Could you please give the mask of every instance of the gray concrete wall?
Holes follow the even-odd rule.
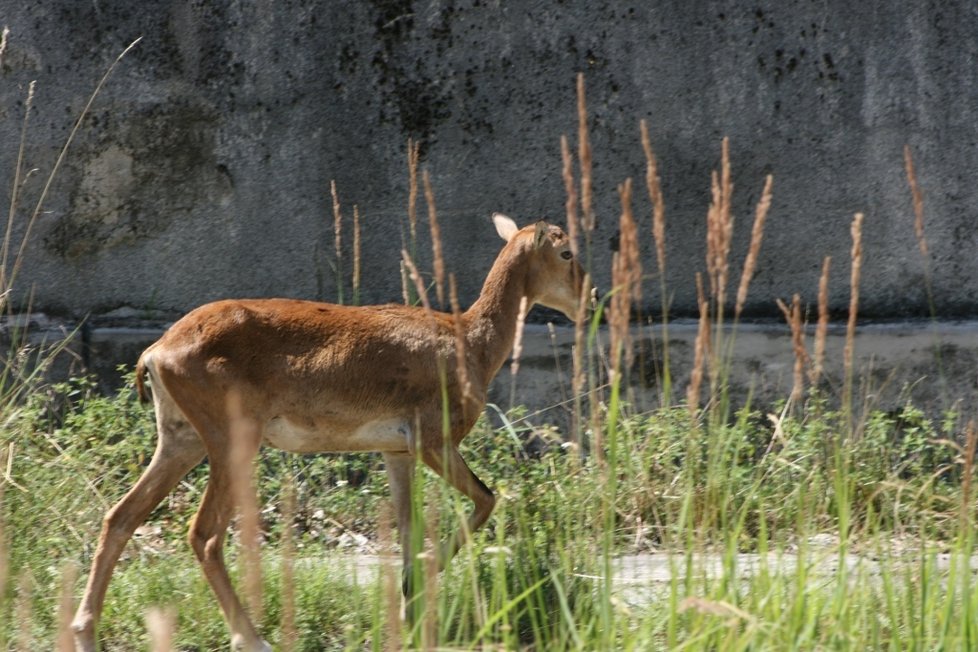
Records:
[[[750,309],[756,314],[777,315],[772,299],[798,292],[812,302],[823,255],[835,258],[831,301],[838,311],[848,305],[849,224],[855,211],[866,211],[862,313],[886,318],[926,313],[928,301],[902,164],[903,144],[912,146],[925,196],[934,298],[939,315],[978,314],[974,171],[978,168],[978,17],[971,2],[778,1],[523,2],[373,0],[367,2],[121,1],[25,3],[3,0],[0,18],[12,31],[0,74],[0,205],[8,205],[27,83],[38,80],[26,147],[26,167],[38,169],[25,183],[16,235],[73,122],[102,72],[131,40],[143,37],[97,98],[32,235],[17,290],[21,298],[33,286],[35,307],[76,316],[126,306],[184,311],[218,297],[280,295],[335,300],[328,181],[335,179],[348,217],[358,203],[364,223],[363,302],[399,300],[398,254],[407,224],[406,139],[417,138],[434,183],[448,267],[459,275],[464,302],[472,300],[500,244],[487,218],[493,210],[508,212],[520,221],[564,218],[559,136],[576,130],[574,75],[586,72],[594,157],[598,221],[596,267],[606,270],[618,212],[616,183],[645,174],[637,121],[648,119],[661,166],[668,213],[669,286],[677,315],[694,311],[694,273],[702,269],[709,172],[718,165],[720,138],[731,136],[737,221],[733,257],[742,259],[764,173],[775,175],[775,195]],[[652,268],[648,199],[639,191],[635,208],[643,221],[645,259]],[[647,283],[646,301],[658,306],[657,283]]]

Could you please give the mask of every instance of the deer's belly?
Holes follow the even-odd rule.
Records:
[[[411,435],[410,425],[407,420],[399,418],[378,419],[354,425],[322,420],[302,422],[280,416],[272,419],[264,426],[263,437],[266,444],[279,449],[299,453],[330,452],[408,452]]]

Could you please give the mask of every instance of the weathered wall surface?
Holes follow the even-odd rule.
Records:
[[[14,235],[23,235],[26,213],[99,75],[130,41],[143,37],[97,98],[32,233],[17,292],[34,288],[35,307],[76,316],[125,306],[182,311],[219,297],[276,295],[336,299],[328,182],[335,178],[347,217],[358,203],[364,224],[363,302],[399,299],[398,257],[407,223],[406,139],[422,142],[422,164],[432,174],[448,266],[459,275],[464,302],[474,298],[499,244],[487,216],[498,209],[522,222],[541,217],[564,219],[559,137],[576,129],[574,82],[578,70],[586,73],[597,199],[596,265],[605,270],[619,210],[615,186],[624,179],[645,174],[637,121],[648,119],[667,200],[668,283],[677,315],[694,311],[694,272],[703,269],[704,227],[710,171],[718,165],[720,138],[730,135],[738,221],[733,257],[742,259],[764,174],[775,174],[775,197],[750,307],[757,314],[775,315],[773,298],[798,292],[813,301],[823,255],[834,257],[832,302],[839,311],[848,304],[849,224],[855,211],[866,212],[862,312],[887,318],[926,313],[928,301],[902,159],[903,144],[912,146],[925,196],[934,302],[940,315],[978,314],[977,228],[978,16],[972,2],[915,2],[898,9],[888,2],[780,1],[523,2],[374,0],[366,2],[123,1],[22,3],[4,0],[0,16],[12,32],[0,73],[0,205],[8,206],[28,81],[37,80],[24,161],[29,170]],[[637,192],[648,268],[653,267],[647,197]],[[646,302],[658,306],[657,283],[647,283]]]

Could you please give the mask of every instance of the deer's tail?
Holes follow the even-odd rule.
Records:
[[[147,403],[150,401],[150,397],[148,389],[145,383],[145,377],[147,370],[145,360],[145,356],[140,356],[135,369],[135,386],[138,397],[141,403]]]

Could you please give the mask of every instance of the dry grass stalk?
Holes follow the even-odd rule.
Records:
[[[396,554],[392,529],[392,508],[390,502],[385,501],[380,508],[378,516],[378,539],[381,550],[381,564],[380,569],[386,616],[384,649],[388,652],[400,652],[403,648],[402,644],[401,615],[400,610],[401,598],[396,575],[391,559]]]
[[[908,183],[910,187],[915,218],[914,227],[915,233],[920,251],[922,256],[927,260],[929,251],[924,229],[923,200],[923,195],[918,183],[911,152],[909,145],[905,145],[904,150],[904,157],[905,167]]]
[[[973,480],[975,455],[978,444],[978,433],[974,420],[969,420],[966,427],[966,435],[965,450],[963,451],[962,492],[960,513],[961,531],[966,532],[971,530],[973,517],[973,508],[971,494],[971,488]]]
[[[10,568],[9,550],[7,544],[6,527],[1,517],[0,519],[0,606],[4,606],[8,590],[8,584]],[[3,505],[4,485],[0,484],[0,508]],[[0,456],[0,461],[2,461],[2,456]]]
[[[0,67],[2,67],[3,59],[7,46],[8,42],[8,38],[10,31],[8,27],[5,25],[0,33]]]
[[[241,552],[239,561],[247,606],[254,621],[262,621],[262,587],[260,557],[260,526],[254,462],[260,436],[256,423],[246,415],[240,394],[231,391],[228,396],[226,408],[230,424],[230,454],[232,474],[231,479],[231,490],[240,512],[239,537]]]
[[[802,400],[804,389],[804,371],[808,357],[805,345],[805,337],[800,296],[794,293],[790,309],[782,300],[777,299],[777,304],[783,313],[791,331],[793,351],[795,359],[793,371],[793,388],[789,399],[796,404]]]
[[[561,135],[562,173],[567,198],[565,204],[567,230],[571,251],[576,257],[579,251],[578,238],[578,217],[577,208],[579,200],[573,176],[573,164],[572,155],[566,135]]]
[[[434,650],[437,643],[438,615],[438,555],[435,550],[428,549],[418,555],[418,559],[423,565],[423,575],[425,607],[422,625],[422,648],[427,651]],[[436,545],[439,540],[440,521],[437,501],[428,501],[425,512],[425,526],[428,540]]]
[[[32,590],[33,582],[29,568],[25,566],[18,578],[17,593],[13,612],[16,619],[16,631],[14,635],[14,649],[18,652],[31,652],[36,649],[33,638],[32,629],[33,622],[31,605],[32,601]]]
[[[733,217],[731,211],[731,199],[733,188],[731,181],[729,154],[729,138],[725,137],[722,142],[721,161],[721,171],[719,175],[714,171],[711,177],[711,189],[712,199],[707,218],[707,269],[710,280],[711,294],[715,302],[717,319],[721,321],[726,297],[726,289],[729,272],[729,256],[733,227]]]
[[[409,290],[409,274],[403,259],[400,263],[400,268],[402,296],[403,303],[406,305],[410,305],[411,301]]]
[[[66,157],[69,148],[81,126],[84,122],[96,98],[116,67],[129,52],[142,40],[141,36],[132,42],[119,54],[100,79],[74,124],[51,169],[36,202],[23,234],[17,254],[13,262],[13,269],[0,288],[0,292],[10,288],[24,261],[27,245],[30,240],[30,234],[40,215],[51,187]],[[26,111],[24,126],[26,127]],[[34,89],[31,82],[31,91]]]
[[[859,300],[859,292],[862,258],[862,225],[864,217],[863,213],[856,213],[851,226],[852,249],[851,247],[851,255],[850,303],[844,351],[844,372],[845,380],[844,401],[851,401],[853,352]]]
[[[422,277],[407,251],[402,249],[402,263],[407,272],[408,277],[410,278],[414,285],[419,298],[429,317],[433,320],[432,309]]]
[[[440,308],[445,305],[444,296],[445,270],[440,233],[440,228],[438,222],[434,195],[428,171],[424,170],[423,175],[424,192],[428,208],[429,223],[432,243],[433,263],[436,294]]]
[[[756,208],[754,224],[753,224],[749,249],[745,261],[743,270],[738,288],[735,307],[735,318],[739,318],[746,300],[750,283],[755,271],[763,236],[765,223],[772,199],[773,176],[768,174],[761,197]]]
[[[412,281],[427,316],[432,338],[437,338],[437,333],[436,324],[432,308],[422,277],[407,251],[402,249],[402,261],[408,275]],[[440,367],[441,372],[445,370]],[[441,362],[439,358],[439,366]]]
[[[584,361],[586,320],[590,299],[590,274],[585,275],[575,321],[574,346],[572,363],[573,367],[572,390],[574,396],[580,396],[583,390],[585,380]]]
[[[581,417],[583,389],[586,378],[584,365],[585,335],[588,308],[590,301],[590,275],[585,273],[574,326],[574,344],[572,350],[572,393],[574,404],[573,425],[571,429],[571,440],[579,454],[583,452],[581,445],[581,433],[583,421]]]
[[[462,312],[459,304],[455,274],[449,274],[449,295],[453,317],[456,357],[456,372],[462,391],[462,395],[466,405],[471,401],[475,401],[471,388],[471,382],[469,377],[465,344],[465,328],[462,318]]]
[[[822,271],[819,281],[818,308],[818,320],[815,333],[813,365],[809,377],[811,385],[816,386],[824,370],[824,363],[826,343],[829,321],[829,313],[828,292],[831,257],[825,256]]]
[[[174,648],[173,642],[176,624],[176,614],[172,608],[153,607],[148,610],[145,617],[146,628],[150,636],[151,644],[151,652],[173,652]]]
[[[664,277],[666,264],[665,241],[665,220],[664,199],[661,189],[661,184],[657,166],[657,161],[651,143],[646,122],[643,118],[640,123],[641,140],[647,163],[646,172],[646,181],[648,194],[652,205],[653,213],[652,227],[654,244],[656,250],[657,262],[660,276]]]
[[[593,209],[592,172],[592,159],[588,128],[584,77],[583,73],[579,73],[577,79],[579,159],[581,178],[581,193],[582,219],[585,230],[589,233],[595,228],[595,217]]]
[[[12,232],[19,200],[19,191],[21,187],[21,179],[28,127],[35,91],[36,81],[31,81],[29,85],[25,105],[24,117],[22,122],[20,139],[14,173],[14,178],[11,188],[11,195],[6,230],[3,240],[0,244],[0,293],[0,306],[4,304],[3,294],[10,289],[13,279],[13,272],[8,277],[9,248],[13,241]]]
[[[342,285],[343,281],[342,266],[342,222],[341,207],[339,202],[337,189],[335,180],[330,181],[330,188],[332,200],[333,220],[334,246],[334,252],[336,264],[337,288],[340,298],[339,300],[342,304]]]
[[[710,346],[710,326],[709,303],[705,295],[701,273],[696,273],[697,294],[699,307],[699,320],[697,337],[695,343],[694,362],[691,372],[690,384],[687,389],[687,403],[691,418],[696,419],[699,406],[704,369]]]
[[[61,580],[61,586],[58,613],[58,628],[55,648],[57,652],[75,652],[73,632],[71,628],[71,623],[74,609],[73,600],[74,587],[78,572],[77,567],[72,563],[67,563],[62,567]]]
[[[631,365],[633,353],[630,344],[630,320],[632,303],[641,297],[641,265],[639,251],[637,228],[633,215],[631,206],[632,184],[631,179],[627,179],[618,189],[622,207],[619,225],[619,251],[614,254],[612,274],[615,292],[611,299],[609,310],[612,364],[615,373],[619,374],[622,352],[625,356],[626,366]]]
[[[514,378],[518,374],[522,352],[523,335],[525,324],[525,319],[529,308],[527,296],[522,296],[520,301],[519,310],[517,317],[516,329],[513,347],[511,366],[511,374]]]
[[[409,185],[408,214],[410,234],[410,243],[412,250],[417,240],[417,212],[416,208],[418,192],[418,177],[417,173],[418,169],[420,145],[409,138],[407,146],[408,150]]]
[[[358,206],[354,204],[353,213],[353,268],[352,285],[354,301],[355,305],[359,303],[359,299],[361,272],[361,241],[360,216]]]
[[[296,508],[296,491],[294,477],[290,471],[284,478],[281,503],[283,527],[281,541],[281,607],[280,630],[280,646],[281,652],[292,652],[296,647],[298,636],[296,628],[295,582],[294,571],[296,549],[294,527]]]

